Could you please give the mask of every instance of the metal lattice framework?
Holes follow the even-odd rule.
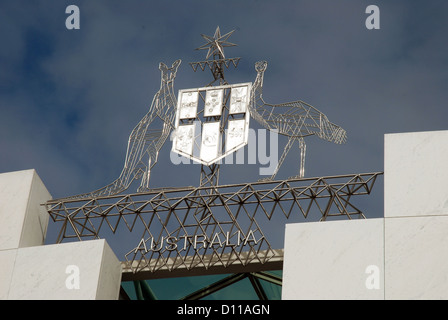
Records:
[[[190,270],[198,267],[208,269],[218,265],[225,268],[235,264],[245,266],[253,262],[264,264],[276,257],[276,251],[272,249],[267,235],[262,231],[261,220],[272,220],[274,216],[282,215],[287,219],[295,215],[300,215],[306,218],[312,215],[322,220],[334,217],[365,218],[364,213],[353,204],[352,197],[370,194],[377,177],[383,173],[371,173],[314,178],[281,180],[217,186],[176,188],[153,190],[143,193],[102,197],[81,200],[71,199],[52,200],[46,203],[46,208],[54,221],[62,224],[57,242],[73,239],[83,240],[100,238],[102,232],[117,233],[120,229],[134,232],[139,229],[143,234],[139,243],[125,255],[127,266],[134,272],[144,271],[152,273],[162,270],[172,271],[178,269]],[[174,249],[174,238],[177,242]]]

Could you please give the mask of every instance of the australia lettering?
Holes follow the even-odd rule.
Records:
[[[172,236],[162,237],[158,240],[151,237],[146,240],[142,238],[135,249],[135,253],[139,252],[146,253],[151,251],[155,252],[166,251],[185,251],[191,248],[197,250],[218,247],[236,247],[250,245],[255,245],[264,239],[264,236],[257,238],[256,237],[253,230],[250,230],[245,237],[239,230],[233,233],[228,232],[224,233],[220,232],[214,234],[210,237],[204,234],[192,235],[185,235],[178,237]]]

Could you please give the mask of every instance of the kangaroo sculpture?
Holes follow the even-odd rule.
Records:
[[[121,173],[118,178],[109,184],[97,190],[91,192],[70,197],[68,198],[85,198],[114,195],[126,190],[134,180],[141,179],[140,185],[136,191],[141,192],[149,190],[149,182],[151,169],[157,163],[158,153],[174,128],[174,124],[177,101],[174,92],[174,80],[181,60],[176,60],[171,67],[167,67],[163,62],[158,65],[161,72],[161,83],[160,88],[154,97],[148,112],[132,131],[129,137],[124,165]]]

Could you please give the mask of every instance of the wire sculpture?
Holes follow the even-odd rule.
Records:
[[[97,190],[88,193],[67,197],[69,199],[79,199],[114,195],[127,190],[133,181],[141,179],[140,185],[136,191],[141,192],[150,191],[149,183],[151,170],[157,162],[159,152],[175,127],[177,101],[174,91],[174,82],[181,60],[177,60],[169,67],[163,63],[158,64],[161,71],[161,85],[154,97],[148,112],[132,131],[129,137],[125,161],[121,174],[111,183]],[[312,106],[300,100],[281,104],[269,104],[264,101],[262,94],[264,73],[267,67],[267,61],[260,61],[255,64],[257,75],[252,87],[249,109],[252,117],[267,129],[288,137],[288,141],[276,168],[271,177],[263,180],[273,180],[294,142],[298,140],[301,153],[298,178],[304,178],[306,146],[304,138],[311,135],[315,135],[324,140],[340,144],[346,142],[346,131],[328,120],[324,114]],[[190,63],[194,71],[200,69],[204,71],[207,65],[215,79],[206,86],[211,86],[219,80],[219,85],[228,85],[223,72],[232,65],[236,68],[240,58],[225,58],[223,47],[237,46],[227,40],[235,30],[222,35],[218,26],[213,37],[201,35],[208,42],[196,50],[208,49],[206,60]],[[201,172],[200,185],[218,185],[219,165],[213,163],[210,167],[202,165]]]
[[[255,68],[257,75],[252,88],[252,94],[250,106],[250,112],[252,117],[263,126],[267,129],[288,137],[288,141],[285,147],[274,172],[270,178],[260,179],[263,180],[273,180],[295,141],[299,142],[300,153],[299,174],[295,177],[304,178],[305,167],[306,145],[304,138],[311,135],[315,135],[324,140],[338,144],[345,143],[347,138],[346,131],[328,120],[327,116],[312,106],[300,100],[281,104],[269,104],[264,101],[262,94],[264,73],[267,67],[267,61],[260,61],[255,64]],[[226,59],[224,53],[224,47],[237,46],[227,40],[235,30],[229,32],[222,36],[218,25],[213,37],[201,35],[208,42],[197,48],[197,50],[208,49],[206,61],[191,63],[190,64],[195,72],[199,67],[204,71],[207,65],[213,74],[214,79],[209,85],[219,80],[221,84],[227,84],[224,75],[224,65],[227,69],[231,62],[236,68],[240,58],[236,58]],[[217,175],[215,171],[219,170],[219,167],[215,166],[211,173],[202,168],[201,175]],[[201,181],[207,180],[201,177]],[[209,60],[212,56],[213,54],[213,59]]]
[[[201,35],[207,42],[207,43],[195,49],[200,50],[208,49],[206,60],[197,62],[190,63],[194,71],[196,72],[199,66],[202,71],[204,71],[206,66],[208,66],[214,78],[215,79],[206,86],[210,86],[214,83],[219,80],[220,85],[228,84],[224,76],[224,70],[228,68],[231,64],[236,68],[241,58],[225,58],[224,47],[229,47],[236,46],[236,44],[228,42],[228,38],[232,35],[235,30],[229,32],[222,36],[220,30],[219,25],[215,31],[215,32],[213,37],[202,34]]]
[[[158,64],[161,72],[161,83],[160,88],[154,97],[148,112],[132,131],[129,137],[125,161],[122,171],[118,178],[111,183],[97,190],[88,193],[72,196],[66,198],[73,199],[79,199],[113,195],[120,193],[127,189],[135,179],[142,179],[137,191],[142,192],[149,190],[149,183],[151,170],[157,162],[159,152],[173,129],[177,102],[173,87],[179,65],[181,64],[181,60],[177,60],[169,67],[163,63]]]
[[[300,153],[300,166],[298,178],[304,178],[305,164],[306,146],[304,138],[308,136],[315,135],[324,140],[338,144],[345,143],[347,138],[346,131],[328,120],[327,116],[312,106],[300,100],[281,104],[269,104],[265,102],[262,96],[263,83],[264,73],[267,67],[267,61],[260,61],[255,64],[257,76],[253,86],[253,95],[251,99],[251,116],[259,123],[267,129],[288,137],[288,141],[281,156],[277,166],[271,177],[263,180],[273,180],[296,139],[299,143]]]

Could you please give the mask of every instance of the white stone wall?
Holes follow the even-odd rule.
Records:
[[[385,259],[386,263],[385,276],[385,299],[448,299],[448,145],[448,131],[432,131],[395,134],[389,134],[385,136],[385,197]]]
[[[99,300],[108,299],[117,300],[121,282],[121,267],[120,263],[104,239],[87,241],[6,250],[0,252],[0,260],[7,263],[2,263],[2,276],[9,282],[9,286],[4,284],[3,291],[0,295],[3,299],[22,300],[28,299],[37,300]]]
[[[286,225],[282,298],[289,299],[448,299],[448,188],[445,184],[448,180],[448,131],[391,134],[385,135],[384,218],[348,221],[334,221]]]
[[[118,299],[121,280],[121,264],[104,239],[98,240],[49,245],[43,245],[49,220],[49,216],[42,204],[52,198],[34,169],[21,171],[0,174],[0,232],[0,299],[22,300],[27,299],[53,299],[57,300],[70,299]]]
[[[30,246],[43,245],[46,234],[49,216],[44,207],[39,205],[52,198],[50,194],[35,171],[31,169],[21,171],[5,173],[0,174],[0,250],[10,249]]]
[[[287,224],[285,236],[284,261],[282,295],[282,299],[384,299],[383,290],[366,288],[366,282],[369,276],[366,272],[373,266],[378,268],[378,282],[382,288],[383,283],[384,249],[383,237],[384,229],[384,219],[362,220]]]

